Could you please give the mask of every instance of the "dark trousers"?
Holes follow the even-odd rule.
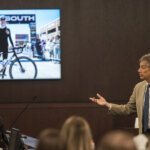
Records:
[[[148,130],[142,134],[144,134],[148,137],[150,137],[150,129],[146,129]]]
[[[8,47],[0,47],[0,52],[3,52],[2,56],[3,54],[3,60],[6,59],[7,59],[8,55]]]

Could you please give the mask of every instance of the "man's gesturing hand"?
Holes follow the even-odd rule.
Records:
[[[104,97],[102,97],[98,92],[97,95],[98,98],[92,97],[88,98],[95,103],[96,103],[101,106],[105,106],[109,108],[110,108],[110,104],[108,103]]]

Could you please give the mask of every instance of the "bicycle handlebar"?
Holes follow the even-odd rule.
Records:
[[[20,47],[14,47],[11,49],[11,51],[8,52],[8,53],[11,53],[14,52],[15,50],[19,50],[16,52],[17,54],[22,53],[23,49],[26,47],[26,45],[23,46],[20,46]],[[20,51],[19,51],[20,50]]]
[[[14,47],[11,49],[21,49],[25,48],[26,45],[18,47]]]
[[[27,46],[25,45],[18,47],[14,47],[8,50],[8,52],[0,52],[0,55],[6,53],[4,54],[9,53],[15,53],[19,54],[23,52],[23,49]],[[15,50],[18,50],[16,53]],[[20,50],[20,51],[19,52],[19,50]]]

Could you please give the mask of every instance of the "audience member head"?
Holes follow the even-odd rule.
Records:
[[[54,129],[46,129],[42,131],[39,136],[39,141],[37,147],[37,149],[35,150],[62,150],[61,144],[62,144],[59,137],[59,131]]]
[[[55,38],[56,39],[60,39],[60,35],[56,35]]]
[[[73,117],[69,117],[64,123],[62,127],[62,129],[60,135],[65,144],[64,148],[66,149],[64,150],[92,150],[92,136],[90,128],[87,121],[83,118],[78,116],[71,116]]]
[[[133,136],[127,132],[122,131],[118,130],[116,131],[112,131],[106,134],[98,144],[97,150],[136,150],[136,148],[135,144],[133,140]]]

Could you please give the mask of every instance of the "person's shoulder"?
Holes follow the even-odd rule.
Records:
[[[9,31],[11,30],[7,27],[5,28]]]
[[[141,87],[146,85],[146,81],[144,80],[145,81],[138,82],[135,86],[136,88]]]

